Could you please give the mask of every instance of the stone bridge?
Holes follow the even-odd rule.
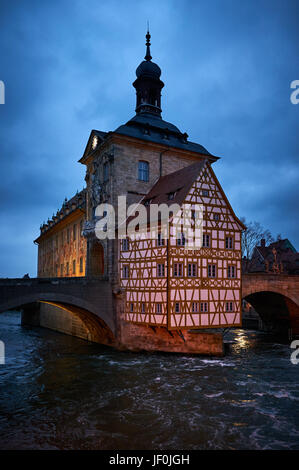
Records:
[[[269,325],[276,326],[280,329],[291,329],[291,334],[295,336],[299,335],[299,275],[259,273],[242,274],[242,298],[249,302],[259,314],[264,323]]]
[[[77,277],[73,278],[42,278],[0,279],[0,312],[12,309],[22,309],[22,324],[40,325],[40,308],[44,307],[49,309],[55,307],[60,309],[61,314],[63,310],[68,312],[68,316],[75,317],[86,327],[88,332],[87,338],[93,341],[109,344],[114,342],[116,331],[116,320],[113,313],[113,299],[111,285],[106,278],[96,278]],[[59,331],[64,331],[62,327]]]
[[[64,278],[0,279],[0,312],[12,309],[22,309],[22,324],[44,326],[97,342],[114,346],[120,346],[120,329],[116,306],[117,296],[113,296],[112,287],[107,278],[103,277],[99,278],[90,278],[86,277]],[[293,275],[274,275],[262,273],[260,274],[244,274],[242,280],[242,298],[249,302],[259,314],[265,324],[274,325],[279,329],[291,330],[293,336],[299,335],[299,276]],[[84,329],[85,333],[78,334],[78,324]],[[136,341],[136,336],[132,335],[132,342]]]

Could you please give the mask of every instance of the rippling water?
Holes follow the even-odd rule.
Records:
[[[20,327],[20,313],[11,312],[0,315],[0,339],[6,344],[6,365],[0,365],[0,449],[232,449],[299,449],[298,375],[299,365],[291,365],[289,344],[281,344],[268,335],[258,332],[239,329],[229,333],[227,339],[232,342],[226,357],[222,359],[161,354],[143,354],[120,352],[45,329]]]

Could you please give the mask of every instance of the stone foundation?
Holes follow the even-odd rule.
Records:
[[[121,350],[138,351],[156,351],[172,353],[193,354],[199,354],[213,356],[224,356],[224,351],[223,338],[221,333],[209,332],[197,330],[189,331],[183,330],[181,336],[178,331],[169,331],[163,327],[152,327],[140,325],[127,322],[121,318],[117,331],[117,338],[114,338],[109,329],[103,324],[101,324],[101,320],[75,307],[65,307],[43,302],[39,304],[33,304],[27,309],[23,310],[22,317],[22,324],[44,327],[56,331],[90,341],[111,346]]]
[[[150,327],[141,325],[133,324],[123,321],[121,327],[120,348],[127,349],[133,351],[156,351],[177,353],[190,354],[199,354],[213,356],[223,356],[224,352],[223,337],[221,333],[205,332],[198,330],[189,331],[183,330],[181,335],[176,331],[169,331],[165,328],[161,327]]]

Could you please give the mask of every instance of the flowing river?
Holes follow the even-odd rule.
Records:
[[[138,449],[299,449],[299,391],[298,380],[299,366],[291,363],[290,358],[292,351],[288,342],[282,342],[269,335],[258,331],[238,329],[229,332],[224,338],[230,343],[225,358],[216,358],[163,354],[119,352],[109,348],[41,328],[29,328],[20,326],[20,312],[0,313],[0,340],[5,343],[5,364],[0,365],[0,449],[107,449],[111,450]]]

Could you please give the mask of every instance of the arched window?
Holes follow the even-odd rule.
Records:
[[[139,161],[138,164],[138,179],[141,181],[149,182],[149,163],[145,161]]]

